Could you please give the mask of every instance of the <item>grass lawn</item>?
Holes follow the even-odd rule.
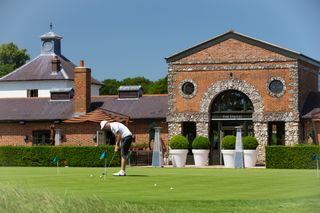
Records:
[[[127,169],[128,177],[113,177],[112,173],[118,171],[118,168],[109,168],[105,179],[100,177],[104,168],[59,168],[59,175],[54,167],[50,168],[36,167],[0,167],[0,212],[185,212],[299,212],[320,212],[320,177],[317,177],[315,170],[281,170],[259,169],[208,169],[186,168],[182,169],[170,168],[144,168],[132,167]]]

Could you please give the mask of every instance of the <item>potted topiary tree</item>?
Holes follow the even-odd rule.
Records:
[[[222,148],[221,153],[223,154],[224,166],[227,168],[233,168],[235,167],[234,163],[235,153],[235,149],[236,137],[232,135],[228,135],[224,137],[223,136],[222,143]]]
[[[244,164],[246,168],[254,167],[256,163],[257,159],[257,151],[256,149],[258,145],[259,144],[257,139],[255,137],[251,136],[245,136],[243,139],[244,157]]]
[[[186,160],[188,151],[189,143],[187,139],[184,136],[180,135],[176,135],[172,137],[169,142],[170,153],[172,157],[173,165],[175,167],[184,167],[186,163]]]
[[[210,142],[208,138],[207,137],[199,136],[198,136],[193,140],[192,145],[192,151],[194,158],[195,166],[203,166],[208,165],[208,153],[209,155]]]

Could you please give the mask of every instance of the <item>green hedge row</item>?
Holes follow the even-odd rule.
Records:
[[[313,155],[320,155],[320,146],[300,145],[295,146],[266,146],[266,168],[281,169],[316,169],[317,161],[312,159]]]
[[[108,166],[114,152],[114,146],[100,146],[96,147],[90,146],[77,146],[79,147],[71,146],[35,146],[29,147],[21,146],[0,146],[0,166],[54,166],[58,165],[52,161],[57,156],[59,160],[59,166],[86,167],[103,167],[105,163],[105,159],[101,160],[99,159],[102,153],[107,149],[107,166]],[[120,166],[120,154],[116,153],[115,157],[111,165],[112,166]]]

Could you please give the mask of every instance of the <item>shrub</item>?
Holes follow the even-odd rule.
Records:
[[[316,169],[316,161],[311,158],[314,154],[320,155],[320,150],[319,146],[315,145],[303,145],[299,146],[266,146],[266,168],[281,169]]]
[[[208,138],[206,137],[200,136],[198,136],[193,140],[192,144],[192,148],[195,149],[209,149],[210,147],[210,142]]]
[[[110,161],[114,151],[114,146],[97,146],[99,147],[91,146],[34,146],[30,147],[24,146],[0,146],[0,166],[56,166],[56,163],[52,162],[56,155],[59,159],[59,165],[62,166],[87,167],[100,167],[104,166],[104,160],[99,160],[100,155],[107,149],[107,162]],[[117,154],[116,157],[110,166],[119,166],[120,160],[119,154]]]
[[[255,137],[251,136],[246,136],[244,137],[243,138],[243,148],[247,150],[255,150],[259,144],[257,139]]]
[[[180,135],[176,135],[172,137],[169,142],[169,145],[171,149],[188,149],[189,147],[189,143],[188,141],[184,136]]]
[[[228,135],[224,137],[223,136],[222,143],[222,148],[225,149],[235,149],[236,137],[232,135]]]

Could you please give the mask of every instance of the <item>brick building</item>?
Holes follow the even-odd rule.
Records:
[[[310,133],[316,133],[318,137],[313,137],[314,143],[318,141],[319,133],[315,124],[319,118],[319,101],[315,101],[314,97],[319,97],[319,72],[320,62],[304,55],[278,46],[243,35],[233,31],[224,34],[209,40],[166,58],[168,65],[168,112],[167,119],[169,131],[169,138],[176,134],[183,134],[191,139],[196,135],[208,136],[212,142],[211,163],[217,163],[219,159],[221,138],[225,135],[235,134],[235,126],[243,126],[244,135],[255,135],[259,142],[259,161],[263,164],[266,144],[292,145],[306,140]]]
[[[103,84],[91,77],[91,69],[84,66],[83,60],[78,67],[61,54],[61,42],[62,37],[51,31],[41,36],[41,54],[25,65],[0,79],[0,145],[28,146],[37,145],[47,145],[51,143],[55,145],[85,145],[89,146],[99,144],[112,143],[113,138],[110,134],[100,130],[99,122],[103,119],[122,122],[126,124],[136,136],[136,143],[148,143],[148,127],[154,121],[161,128],[162,137],[166,143],[167,135],[166,117],[168,106],[167,95],[143,95],[142,88],[138,87],[125,87],[119,88],[119,94],[115,96],[99,96],[99,88]]]

